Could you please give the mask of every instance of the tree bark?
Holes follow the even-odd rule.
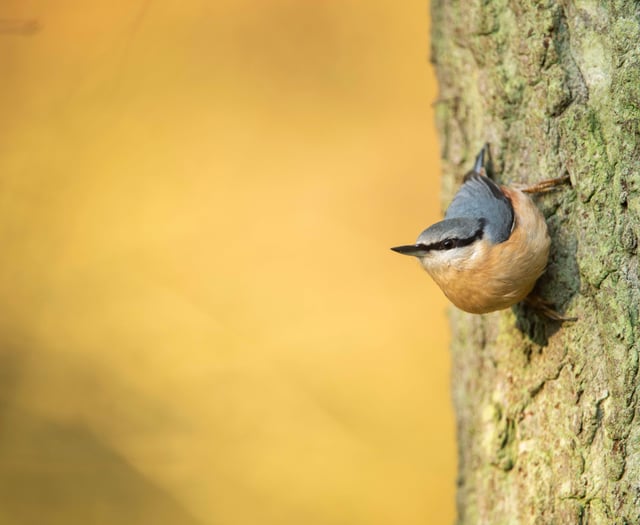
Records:
[[[637,237],[640,227],[640,5],[632,0],[595,1],[432,0],[432,55],[441,89],[435,114],[442,146],[444,201],[450,199],[483,143],[490,142],[495,176],[502,183],[529,183],[569,173],[572,186],[535,198],[547,218],[553,246],[548,267],[536,290],[566,315],[579,317],[577,322],[562,324],[546,320],[524,306],[480,317],[455,311],[451,314],[454,401],[459,445],[458,524],[640,524],[640,418],[638,407],[639,290]]]

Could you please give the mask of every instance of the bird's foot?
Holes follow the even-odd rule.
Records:
[[[525,298],[523,302],[533,309],[550,320],[562,322],[574,322],[579,319],[576,317],[566,317],[555,310],[552,303],[535,294],[531,294]]]
[[[570,183],[570,179],[569,175],[565,175],[560,177],[544,180],[532,185],[519,188],[521,192],[534,194],[535,193],[541,193],[550,191],[563,184]]]

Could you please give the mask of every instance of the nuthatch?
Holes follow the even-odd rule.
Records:
[[[567,176],[544,181],[528,188],[518,189],[498,185],[485,174],[485,145],[478,155],[473,168],[464,178],[464,182],[446,211],[444,220],[434,224],[421,233],[415,244],[391,248],[396,252],[417,257],[422,265],[454,305],[467,312],[480,314],[507,308],[526,298],[545,269],[548,260],[550,240],[544,216],[526,194],[544,191],[569,180]],[[552,318],[563,319],[553,312]]]

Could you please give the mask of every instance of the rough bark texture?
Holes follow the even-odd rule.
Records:
[[[553,244],[548,270],[537,285],[540,295],[554,303],[559,311],[580,320],[562,325],[544,320],[523,306],[480,317],[453,311],[453,393],[458,425],[459,457],[458,522],[462,524],[640,524],[640,421],[638,403],[639,289],[637,243],[640,220],[640,5],[632,0],[600,1],[432,0],[433,57],[441,89],[436,112],[443,153],[445,202],[450,198],[483,142],[490,142],[496,179],[504,183],[529,183],[569,173],[572,186],[536,198],[548,221]]]

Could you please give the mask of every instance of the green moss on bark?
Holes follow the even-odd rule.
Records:
[[[538,286],[539,293],[579,321],[562,326],[542,320],[524,307],[480,317],[452,311],[453,392],[458,424],[459,456],[458,522],[462,524],[640,523],[640,421],[637,404],[640,288],[637,251],[640,228],[640,46],[640,16],[636,1],[517,2],[504,0],[432,1],[432,54],[441,87],[436,113],[444,166],[443,203],[448,202],[482,143],[490,142],[496,178],[505,183],[528,183],[569,173],[573,187],[539,197],[537,202],[547,217],[553,244],[549,267]]]

